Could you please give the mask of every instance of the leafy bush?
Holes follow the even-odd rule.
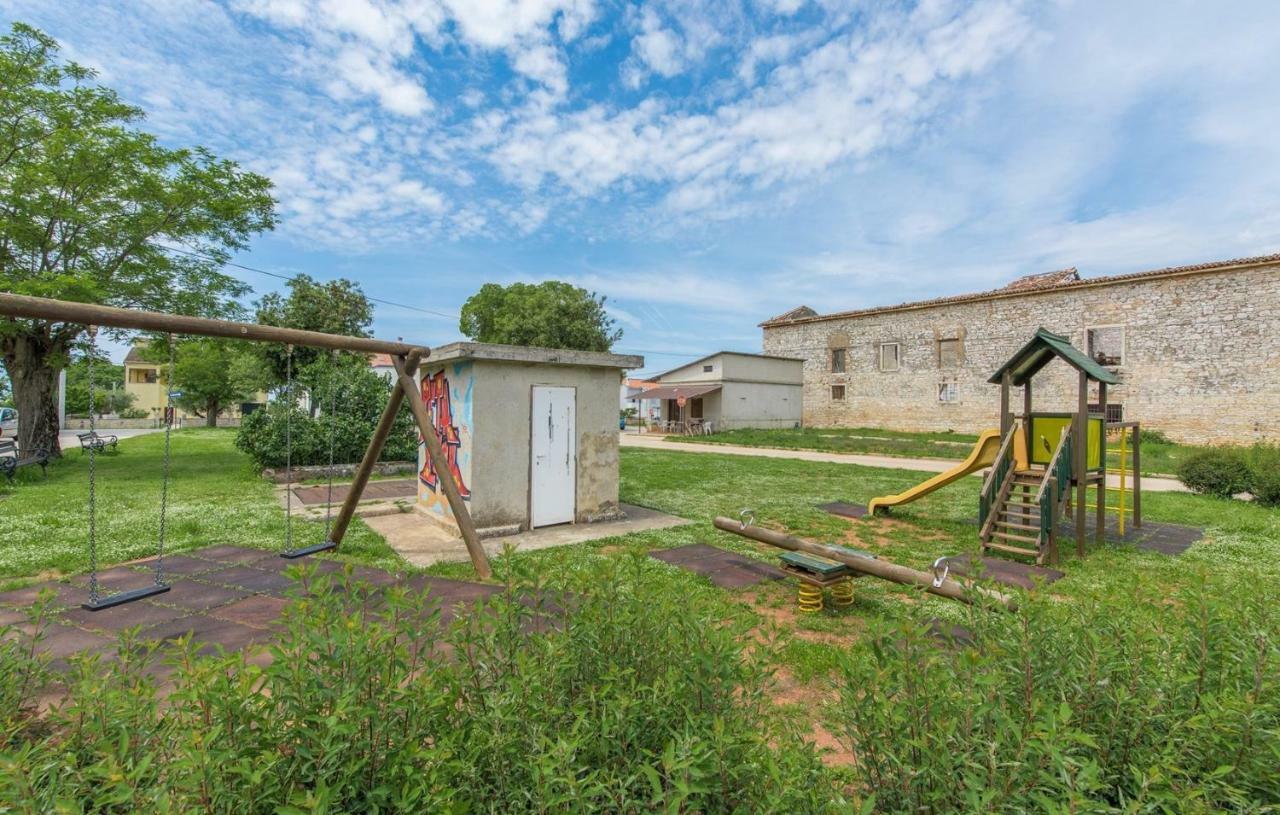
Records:
[[[150,414],[144,409],[131,407],[121,410],[118,415],[121,419],[144,419],[148,418]]]
[[[249,455],[258,467],[283,467],[286,461],[286,418],[291,426],[287,429],[292,438],[292,462],[294,466],[324,465],[329,463],[330,434],[333,434],[334,462],[347,464],[361,461],[393,387],[380,376],[366,368],[346,370],[317,387],[313,393],[313,401],[325,412],[334,404],[333,415],[321,411],[314,417],[297,407],[289,408],[280,400],[243,417],[236,439],[237,447]],[[405,406],[401,410],[381,456],[382,461],[416,460],[418,436],[409,408]]]
[[[592,573],[590,593],[555,598],[541,588],[509,589],[491,603],[489,615],[468,615],[444,629],[421,596],[393,591],[380,603],[358,587],[312,577],[310,596],[292,605],[271,665],[256,669],[242,656],[198,658],[189,650],[176,657],[175,691],[162,705],[147,674],[155,655],[136,640],[125,640],[117,663],[82,662],[68,688],[68,701],[48,714],[51,734],[34,736],[0,754],[0,810],[45,811],[143,812],[581,812],[835,812],[848,810],[815,754],[794,729],[778,724],[764,690],[768,674],[760,656],[746,652],[731,629],[706,623],[711,613],[686,597],[613,571]]]
[[[1068,605],[1049,598],[1028,598],[1017,616],[974,611],[966,622],[977,645],[941,648],[923,626],[878,624],[843,660],[839,703],[827,718],[852,754],[857,787],[873,794],[878,812],[1260,812],[1280,801],[1280,662],[1276,645],[1275,592],[1258,592],[1255,584],[1243,582],[1233,587],[1196,585],[1171,598],[1138,584],[1111,589],[1113,597]]]
[[[1272,444],[1258,443],[1251,448],[1248,456],[1250,472],[1250,491],[1258,502],[1267,506],[1280,506],[1280,444]]]
[[[1141,428],[1139,432],[1139,444],[1160,444],[1162,445],[1173,444],[1172,440],[1161,430],[1155,429]]]
[[[1236,447],[1222,446],[1198,450],[1189,455],[1179,464],[1177,474],[1182,483],[1195,492],[1225,498],[1250,490],[1252,483],[1250,465],[1244,450]]]

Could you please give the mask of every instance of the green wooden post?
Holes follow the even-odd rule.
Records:
[[[1075,459],[1073,467],[1073,477],[1076,481],[1076,505],[1075,510],[1077,555],[1083,557],[1084,549],[1087,505],[1088,407],[1088,377],[1082,370],[1079,374],[1077,413],[1074,418],[1073,434],[1077,440],[1074,446]]]
[[[1099,410],[1103,418],[1100,442],[1102,446],[1101,457],[1102,472],[1101,479],[1096,490],[1096,514],[1095,543],[1101,545],[1105,538],[1105,516],[1107,484],[1106,424],[1107,386],[1105,382],[1099,382]]]

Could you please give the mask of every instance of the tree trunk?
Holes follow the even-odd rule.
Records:
[[[60,367],[53,367],[65,363],[65,350],[60,343],[40,334],[23,333],[5,339],[4,348],[4,362],[11,382],[15,405],[19,413],[18,443],[21,450],[47,450],[53,455],[60,455],[58,411],[58,383]]]
[[[210,428],[217,428],[217,418],[220,412],[220,403],[216,400],[208,400],[206,408],[206,426]]]

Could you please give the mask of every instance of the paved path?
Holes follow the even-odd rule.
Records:
[[[960,462],[954,459],[912,458],[757,447],[735,445],[669,441],[658,435],[623,433],[620,437],[622,446],[692,453],[706,453],[792,459],[817,462],[853,464],[870,467],[928,472],[944,472]],[[1142,490],[1153,492],[1188,492],[1187,488],[1175,479],[1144,476],[1142,480]],[[1118,478],[1110,477],[1110,486],[1118,486]]]
[[[88,432],[88,430],[64,430],[59,433],[59,443],[64,454],[79,450],[78,434]],[[104,428],[98,432],[103,435],[115,435],[121,440],[137,436],[160,432],[160,429],[112,429]]]

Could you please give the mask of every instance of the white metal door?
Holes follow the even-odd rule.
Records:
[[[576,482],[576,422],[575,389],[569,387],[534,386],[532,395],[531,456],[531,527],[538,527],[572,522],[574,518]]]

